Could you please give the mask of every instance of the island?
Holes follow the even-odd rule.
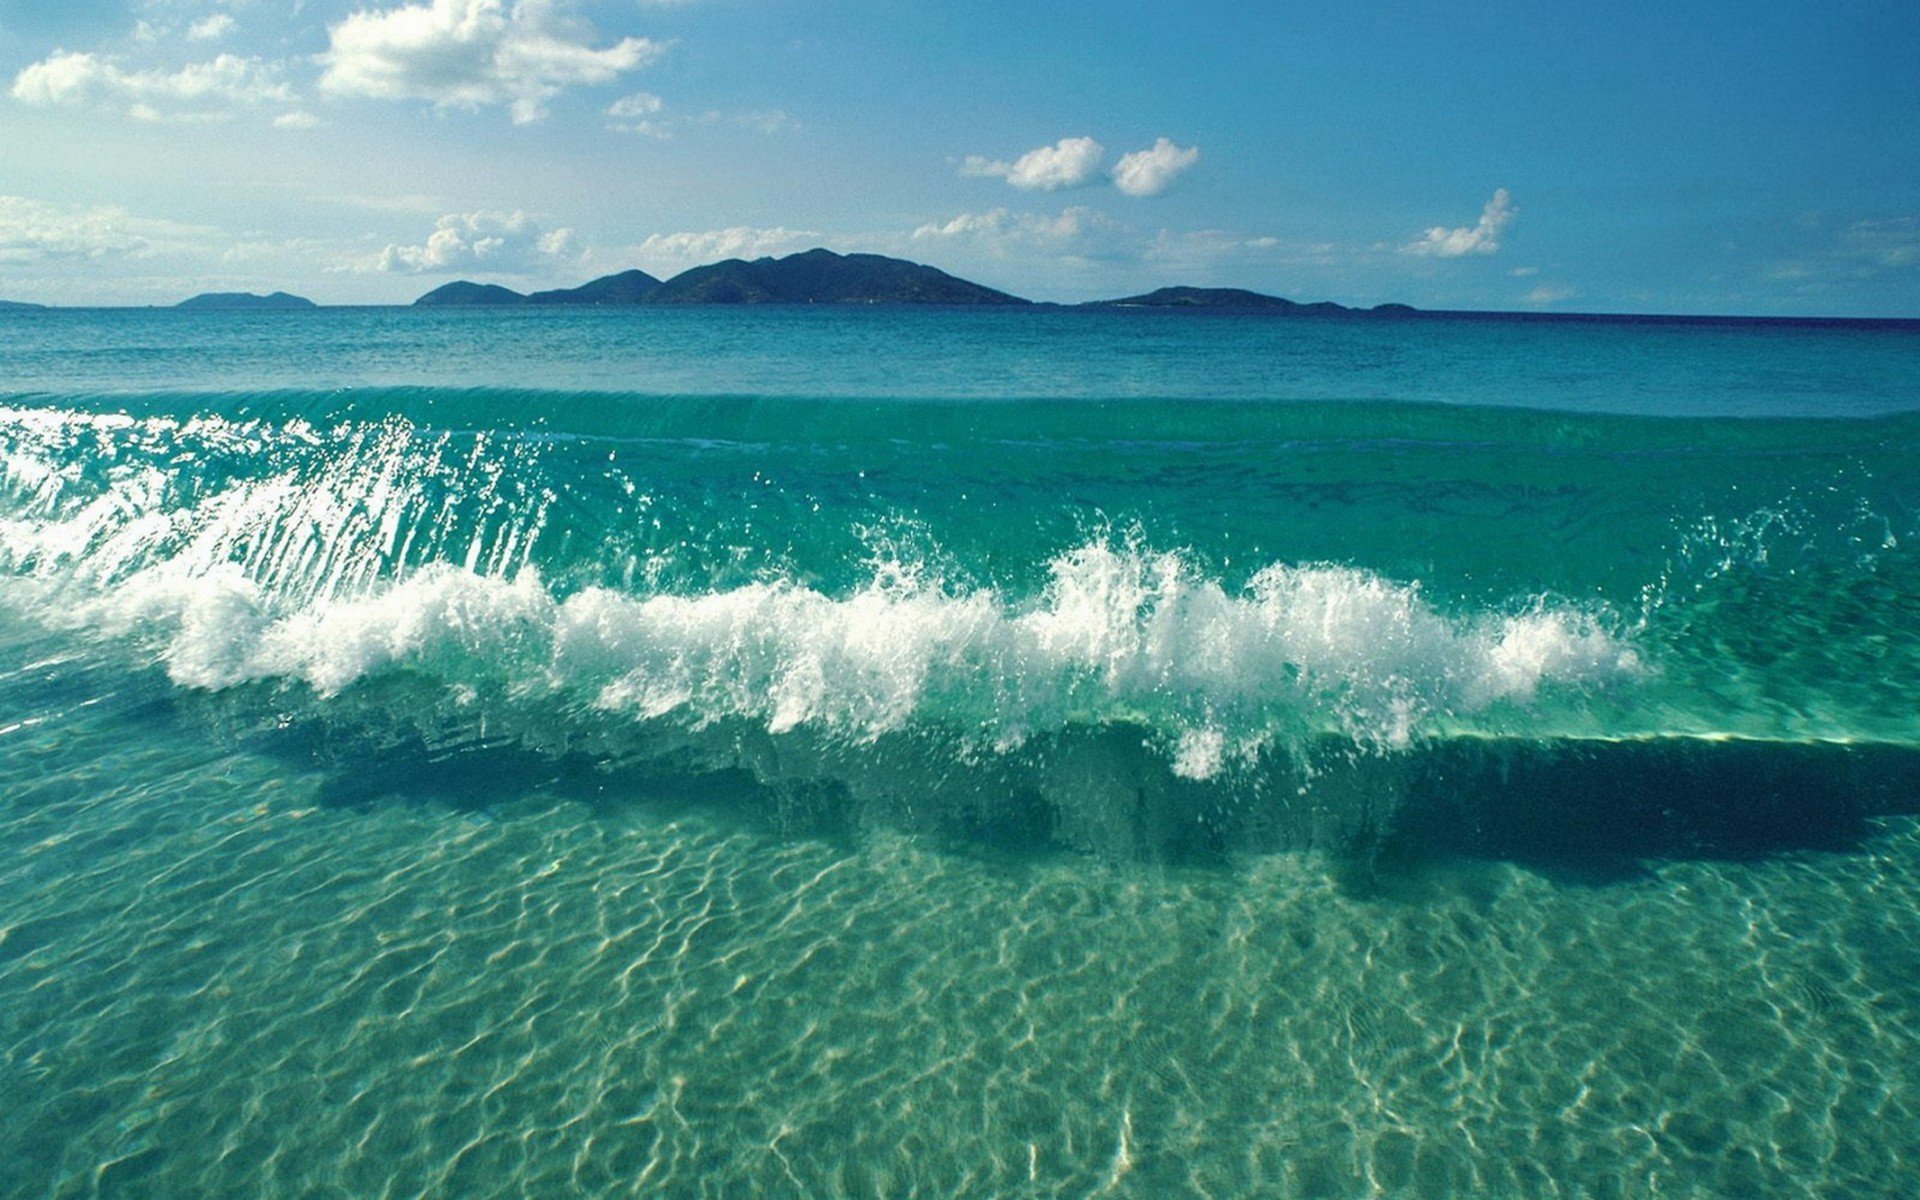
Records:
[[[537,305],[631,305],[645,302],[662,284],[659,279],[642,271],[635,269],[599,278],[574,288],[537,292],[525,297],[525,303]]]
[[[277,291],[267,295],[239,292],[219,292],[199,294],[177,304],[175,308],[199,310],[305,310],[318,307],[310,300],[281,291]]]
[[[538,292],[528,296],[497,285],[458,281],[434,289],[413,303],[423,306],[809,304],[1027,306],[1030,301],[958,278],[925,264],[873,254],[843,255],[821,248],[780,258],[730,259],[689,269],[664,282],[636,269],[603,277],[575,288]]]
[[[1135,296],[1067,306],[1044,305],[957,277],[927,265],[876,254],[844,254],[817,248],[784,257],[737,258],[691,268],[664,281],[637,269],[601,277],[576,287],[524,294],[499,285],[460,280],[439,286],[413,302],[425,307],[725,305],[914,305],[1097,309],[1208,310],[1296,316],[1389,317],[1414,314],[1417,310],[1399,303],[1359,309],[1330,302],[1303,303],[1242,289],[1174,286]]]
[[[416,299],[413,304],[418,307],[495,307],[521,305],[528,301],[525,295],[502,286],[459,280],[440,286]]]
[[[36,311],[43,310],[48,306],[31,303],[0,300],[0,311]]]
[[[783,258],[733,259],[690,269],[670,279],[647,297],[646,304],[867,304],[1028,305],[1030,301],[955,277],[930,266],[874,254],[840,255],[824,249],[815,249]]]
[[[1351,307],[1331,302],[1302,303],[1245,289],[1168,286],[1145,294],[1117,299],[1089,302],[1075,307],[1094,308],[1202,309],[1237,311],[1257,311],[1296,315],[1343,316],[1347,315],[1392,316],[1411,314],[1418,311],[1404,304],[1384,304],[1370,309]]]

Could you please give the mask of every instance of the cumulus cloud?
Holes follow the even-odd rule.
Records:
[[[1451,258],[1474,254],[1491,254],[1499,251],[1501,234],[1517,215],[1519,211],[1511,205],[1509,191],[1500,187],[1486,204],[1476,225],[1449,229],[1437,226],[1429,229],[1421,238],[1402,247],[1404,253],[1420,256]]]
[[[502,275],[536,275],[561,262],[578,258],[571,229],[546,230],[524,212],[478,212],[441,216],[432,234],[420,246],[387,245],[370,265],[378,271],[417,274],[468,272]]]
[[[648,39],[628,37],[598,50],[592,46],[593,31],[582,22],[559,15],[552,0],[432,0],[388,9],[358,11],[328,29],[330,48],[319,57],[325,68],[320,84],[328,93],[384,99],[419,99],[441,108],[507,105],[515,123],[530,123],[546,116],[546,102],[569,86],[605,84],[660,57],[662,46]]]
[[[47,106],[55,105],[116,107],[139,119],[224,119],[236,109],[257,105],[291,103],[293,91],[279,78],[277,65],[229,54],[174,70],[128,70],[115,59],[91,53],[57,52],[47,58],[20,71],[11,88],[12,97],[24,103]]]
[[[1112,173],[1113,184],[1125,194],[1137,197],[1154,196],[1166,191],[1178,177],[1199,161],[1200,153],[1197,147],[1179,147],[1163,136],[1150,148],[1125,154],[1114,166]]]
[[[144,258],[162,252],[205,244],[216,232],[208,228],[133,216],[120,207],[100,206],[78,208],[61,206],[22,197],[0,195],[0,264],[12,265],[67,259]]]
[[[963,160],[959,171],[962,175],[1003,178],[1012,186],[1025,190],[1050,191],[1080,186],[1094,181],[1106,150],[1092,137],[1068,137],[1052,145],[1031,150],[1011,162],[988,159],[974,154]]]
[[[1574,289],[1560,285],[1550,284],[1543,284],[1534,288],[1523,297],[1523,302],[1532,305],[1549,305],[1572,298],[1577,294]]]

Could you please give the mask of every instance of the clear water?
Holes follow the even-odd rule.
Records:
[[[1920,1153],[1920,332],[1904,327],[1312,321],[1127,314],[848,311],[451,313],[372,310],[283,315],[81,312],[0,314],[0,1195],[1900,1196]]]

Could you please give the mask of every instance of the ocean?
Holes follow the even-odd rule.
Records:
[[[0,315],[0,1196],[1580,1197],[1904,1196],[1920,1173],[1920,323],[1302,318],[1133,312],[646,308],[605,310],[45,311]]]

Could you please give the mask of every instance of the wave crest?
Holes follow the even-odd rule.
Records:
[[[326,698],[382,673],[411,672],[463,696],[560,702],[579,711],[696,728],[745,721],[776,735],[806,728],[855,745],[923,726],[987,752],[1076,726],[1140,726],[1178,775],[1206,779],[1270,746],[1335,735],[1365,749],[1392,750],[1531,701],[1542,687],[1591,688],[1641,675],[1639,653],[1609,629],[1609,613],[1536,598],[1503,610],[1444,612],[1418,586],[1350,565],[1273,562],[1237,585],[1209,572],[1196,555],[1099,534],[1051,555],[1029,539],[1006,583],[982,582],[963,564],[867,538],[872,561],[828,585],[781,560],[751,573],[654,572],[658,556],[728,558],[695,543],[656,538],[636,574],[629,531],[660,516],[600,446],[420,429],[402,420],[320,429],[301,421],[151,418],[12,410],[0,412],[6,509],[0,516],[0,558],[14,602],[48,622],[144,644],[180,685],[217,689],[266,680],[300,682]],[[740,523],[728,545],[750,546],[758,496],[714,496],[708,524]]]
[[[163,563],[82,601],[48,595],[39,606],[48,621],[146,640],[178,684],[214,690],[260,680],[299,680],[325,697],[387,670],[421,671],[447,687],[522,697],[557,697],[607,713],[700,726],[745,719],[776,735],[803,727],[863,742],[925,722],[997,751],[1072,725],[1138,723],[1163,739],[1177,774],[1203,779],[1274,741],[1336,732],[1369,749],[1399,749],[1439,724],[1503,703],[1527,703],[1543,685],[1597,685],[1641,674],[1637,653],[1583,613],[1538,602],[1520,614],[1447,617],[1426,602],[1417,588],[1350,567],[1269,565],[1238,593],[1203,575],[1179,555],[1093,542],[1056,557],[1045,592],[1024,602],[984,588],[954,593],[893,567],[844,597],[781,581],[697,595],[629,595],[598,587],[558,596],[531,569],[503,579],[440,564],[350,598],[318,599],[278,612],[272,596],[232,566],[200,573]]]

